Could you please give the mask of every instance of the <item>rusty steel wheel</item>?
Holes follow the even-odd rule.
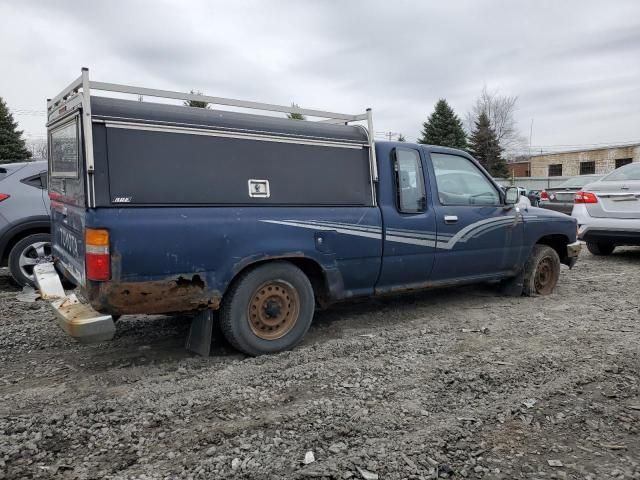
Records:
[[[282,337],[288,333],[295,324],[299,316],[300,306],[299,296],[295,288],[288,282],[281,280],[274,280],[265,283],[255,290],[249,302],[247,316],[252,332],[257,336],[265,340],[274,340]]]
[[[539,262],[535,272],[534,283],[536,292],[539,294],[544,295],[551,293],[557,281],[557,278],[552,261],[551,257],[544,257]]]
[[[556,251],[552,248],[546,245],[539,244],[534,246],[531,254],[525,266],[524,279],[524,288],[523,293],[528,296],[537,295],[548,295],[552,293],[558,281],[560,273],[560,260]]]
[[[251,268],[238,276],[224,295],[219,318],[222,332],[226,339],[237,349],[251,355],[258,355],[278,352],[292,348],[301,341],[311,325],[315,308],[315,295],[309,279],[301,269],[287,261],[273,261]]]

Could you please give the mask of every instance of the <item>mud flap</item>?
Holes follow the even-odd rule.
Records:
[[[213,310],[203,310],[196,315],[192,320],[190,328],[185,345],[186,349],[201,356],[209,356],[211,347],[213,326]]]
[[[524,269],[515,276],[501,281],[500,284],[500,288],[502,295],[516,297],[522,296],[524,289]]]

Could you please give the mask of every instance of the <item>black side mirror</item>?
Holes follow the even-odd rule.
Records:
[[[505,191],[505,205],[514,205],[518,203],[519,199],[519,191],[517,187],[508,187]]]

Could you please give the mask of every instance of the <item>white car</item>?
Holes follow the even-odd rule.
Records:
[[[618,245],[633,245],[640,246],[640,163],[633,163],[619,168],[597,181],[584,186],[582,190],[575,194],[575,203],[571,215],[578,220],[578,238],[586,242],[590,252],[595,255],[610,255]]]

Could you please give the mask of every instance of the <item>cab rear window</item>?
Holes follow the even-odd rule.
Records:
[[[51,131],[50,135],[51,177],[70,177],[75,178],[78,176],[79,160],[78,129],[76,119],[66,124],[56,128]]]

